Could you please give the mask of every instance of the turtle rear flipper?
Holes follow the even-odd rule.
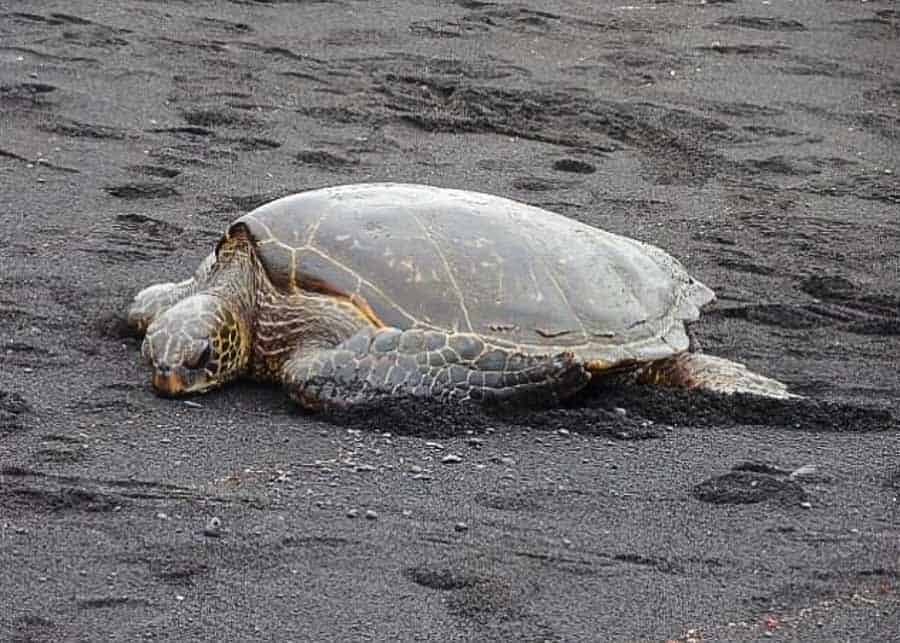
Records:
[[[749,370],[745,365],[719,357],[700,353],[683,353],[669,358],[652,362],[637,371],[637,382],[644,384],[654,384],[678,388],[697,388],[722,393],[744,393],[779,399],[799,398],[800,396],[790,393],[784,384]]]
[[[361,331],[335,348],[300,354],[286,362],[283,373],[284,382],[290,395],[303,406],[310,409],[343,408],[391,397],[412,397],[492,403],[551,403],[572,395],[587,384],[591,376],[570,352],[552,356],[536,357],[487,346],[474,335],[445,333],[430,331],[369,328]]]

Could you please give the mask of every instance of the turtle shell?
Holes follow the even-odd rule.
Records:
[[[304,290],[351,298],[381,324],[406,329],[415,327],[476,334],[495,344],[534,353],[568,350],[601,366],[666,357],[689,347],[683,323],[698,318],[700,306],[713,299],[713,292],[690,277],[676,260],[656,247],[604,231],[545,210],[500,197],[473,192],[403,184],[359,184],[318,189],[279,199],[260,207],[234,222],[228,232],[245,225],[273,285],[286,292]]]

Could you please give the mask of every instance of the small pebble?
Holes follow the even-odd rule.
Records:
[[[570,435],[570,431],[568,429],[562,428],[556,432],[560,435],[566,436]]]
[[[221,536],[221,520],[217,517],[213,515],[207,522],[204,528],[203,532],[205,536],[212,537],[217,537]]]
[[[619,407],[616,407],[613,409],[614,413],[615,413],[621,416],[627,416],[627,410],[623,408]]]
[[[806,509],[811,509],[812,507],[812,503],[807,501],[805,501],[800,503],[800,507]]]
[[[348,509],[346,513],[346,517],[351,518],[356,518],[358,515],[358,510],[354,509]]]
[[[378,516],[377,512],[371,509],[366,511],[364,515],[366,519],[371,520],[377,520]]]
[[[817,473],[817,469],[816,465],[811,464],[807,464],[800,467],[791,472],[789,475],[790,478],[801,478],[814,475]]]
[[[429,441],[425,443],[426,448],[427,447],[432,448],[440,450],[444,449],[444,445],[438,442]]]
[[[355,471],[362,472],[375,471],[376,467],[372,465],[366,464],[359,464],[355,466]]]
[[[454,530],[458,532],[468,531],[468,525],[464,522],[457,522],[454,526]]]
[[[454,454],[449,454],[444,456],[441,461],[446,464],[453,463],[458,463],[462,461],[462,457],[458,455]]]

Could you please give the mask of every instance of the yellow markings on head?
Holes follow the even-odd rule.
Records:
[[[610,369],[610,363],[604,360],[600,359],[595,359],[590,361],[586,365],[586,369],[591,372],[601,372]]]
[[[218,364],[214,375],[218,375],[224,371],[229,371],[238,368],[243,356],[248,350],[247,344],[242,336],[241,328],[232,320],[221,324],[215,339]]]
[[[296,249],[291,248],[291,261],[289,279],[289,286],[292,291],[296,291],[300,289],[299,288],[297,277],[297,262]]]

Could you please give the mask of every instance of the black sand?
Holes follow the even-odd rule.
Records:
[[[443,641],[735,640],[898,641],[900,602],[900,411],[900,182],[900,15],[894,2],[497,2],[40,2],[8,1],[0,12],[0,641],[176,640]],[[644,389],[592,391],[566,408],[516,417],[403,405],[332,418],[301,416],[278,390],[243,384],[187,403],[154,398],[134,340],[123,333],[116,317],[139,287],[188,275],[230,219],[270,198],[321,185],[370,180],[416,181],[504,194],[665,247],[721,296],[695,330],[705,350],[745,362],[811,398],[793,405]]]

